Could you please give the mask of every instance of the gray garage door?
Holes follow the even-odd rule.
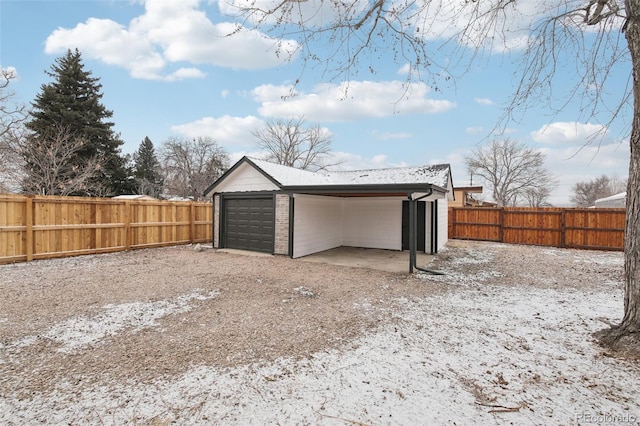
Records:
[[[274,206],[273,197],[266,198],[251,198],[229,199],[224,199],[224,229],[225,247],[230,248],[263,252],[272,253],[274,245]]]

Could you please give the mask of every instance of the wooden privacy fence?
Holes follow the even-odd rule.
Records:
[[[449,238],[491,241],[509,243],[586,249],[609,250],[624,250],[625,209],[530,208],[449,208]]]
[[[75,197],[33,196],[0,195],[0,263],[18,262],[57,257],[120,251],[138,248],[156,247],[201,242],[210,242],[212,238],[212,204],[203,202],[141,201]]]

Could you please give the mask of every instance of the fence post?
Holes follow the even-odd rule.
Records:
[[[101,204],[97,199],[94,203],[95,207],[95,223],[96,227],[94,231],[95,245],[94,249],[102,249],[102,229],[100,226],[102,223],[102,207],[106,204]]]
[[[129,201],[125,201],[123,206],[124,210],[124,226],[125,224],[124,233],[124,237],[125,241],[124,242],[125,250],[129,250],[131,243],[130,229],[131,213],[131,204]]]
[[[34,218],[33,211],[33,198],[28,196],[25,201],[26,201],[25,210],[25,223],[26,227],[25,231],[26,259],[28,263],[33,260],[34,249],[33,222]]]
[[[566,234],[565,236],[566,230],[566,209],[562,209],[561,220],[561,233],[560,248],[564,248],[566,244]]]
[[[504,207],[502,207],[501,206],[499,215],[500,227],[500,242],[504,242],[504,222],[505,216]]]
[[[174,202],[171,207],[171,212],[173,224],[173,226],[171,226],[171,239],[174,243],[177,239],[177,231],[178,227],[177,222],[177,206]]]
[[[455,229],[456,211],[454,207],[450,207],[449,210],[449,222],[448,237],[453,240],[455,233]]]
[[[191,201],[190,204],[190,225],[189,229],[190,237],[190,241],[192,244],[194,243],[196,238],[195,231],[195,218],[196,220],[195,211],[195,205],[193,201]]]

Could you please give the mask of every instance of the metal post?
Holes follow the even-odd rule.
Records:
[[[417,224],[416,219],[417,213],[416,209],[417,205],[417,201],[411,198],[409,201],[409,237],[410,259],[410,265],[409,272],[412,273],[414,268],[416,256],[416,232]]]

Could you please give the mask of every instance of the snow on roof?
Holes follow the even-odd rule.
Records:
[[[615,194],[608,197],[606,197],[595,200],[596,203],[608,201],[621,200],[625,198],[626,196],[626,192],[622,192],[622,193]]]
[[[122,195],[114,196],[113,199],[134,200],[157,200],[157,198],[148,195],[140,194],[126,194]]]
[[[345,171],[328,171],[312,172],[285,166],[254,158],[248,159],[283,186],[359,185],[384,184],[430,184],[444,188],[448,187],[450,168],[448,164],[425,166]]]
[[[283,186],[314,185],[329,185],[333,184],[329,175],[324,172],[312,172],[294,168],[254,158],[248,157],[248,159]]]

